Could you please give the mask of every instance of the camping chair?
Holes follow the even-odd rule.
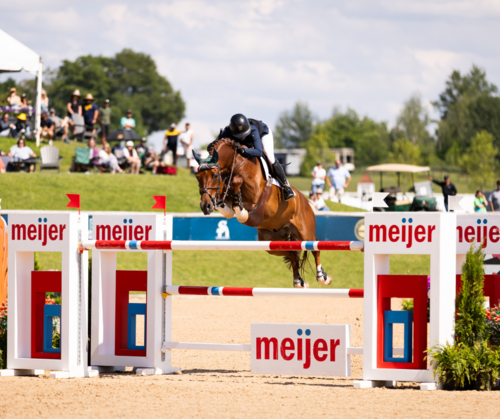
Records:
[[[58,173],[60,173],[60,161],[63,157],[59,155],[59,149],[54,146],[45,146],[40,149],[41,157],[39,160],[39,169],[41,173],[43,168],[48,169],[57,169]]]
[[[76,113],[73,113],[72,118],[72,120],[75,126],[75,133],[74,133],[72,138],[78,141],[82,142],[84,139],[84,135],[86,130],[84,122],[83,116],[80,115]]]

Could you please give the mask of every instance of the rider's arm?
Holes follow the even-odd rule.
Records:
[[[243,150],[245,151],[241,154],[245,157],[261,157],[263,154],[263,147],[261,138],[257,129],[253,125],[252,128],[251,135],[253,135],[253,144],[254,148],[252,149],[247,148]]]

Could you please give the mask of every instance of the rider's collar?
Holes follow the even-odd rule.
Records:
[[[220,169],[220,168],[219,164],[215,164],[201,163],[199,167],[198,168],[198,172],[205,171],[205,170],[209,170],[217,168]]]

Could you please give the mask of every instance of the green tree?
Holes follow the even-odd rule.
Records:
[[[473,138],[470,146],[466,151],[460,160],[463,167],[470,176],[475,185],[478,185],[480,189],[487,186],[493,179],[496,171],[497,165],[496,157],[499,149],[494,146],[493,136],[486,131],[481,131]]]
[[[61,114],[66,115],[66,104],[71,94],[75,89],[79,89],[83,96],[90,92],[96,99],[96,103],[101,106],[105,99],[109,98],[111,102],[112,114],[112,129],[119,128],[121,117],[125,115],[126,109],[131,109],[137,125],[136,131],[142,135],[165,128],[173,122],[177,122],[184,116],[185,104],[179,91],[174,91],[167,79],[159,74],[154,60],[147,54],[137,53],[129,49],[124,49],[113,57],[93,56],[89,55],[80,57],[73,61],[65,60],[59,68],[46,83],[46,89],[51,103]]]
[[[500,99],[497,95],[498,90],[496,86],[487,81],[485,71],[473,65],[469,73],[462,76],[459,71],[454,71],[446,83],[445,89],[440,95],[438,100],[432,104],[440,113],[442,119],[438,122],[437,139],[437,152],[440,158],[444,158],[451,163],[455,162],[458,155],[463,154],[470,144],[473,137],[481,130],[486,130],[494,136],[496,146],[500,146]]]
[[[428,164],[432,159],[432,157],[435,153],[435,144],[431,136],[428,131],[430,120],[428,112],[423,103],[419,93],[414,93],[404,104],[404,106],[397,118],[396,125],[391,132],[391,138],[394,141],[404,138],[408,139],[413,145],[418,147],[423,160]]]
[[[304,146],[310,138],[313,132],[315,119],[306,102],[299,102],[296,103],[291,111],[286,110],[280,114],[274,133],[275,144],[277,148],[299,148]]]
[[[403,137],[395,141],[392,145],[392,150],[389,154],[389,160],[394,163],[410,164],[414,165],[418,165],[420,162],[420,155],[421,155],[419,147],[411,142],[408,138]]]
[[[331,118],[317,125],[317,129],[322,132],[326,139],[330,148],[334,148],[349,147],[354,149],[355,153],[355,163],[362,165],[369,165],[378,163],[387,157],[388,146],[390,142],[389,134],[385,122],[379,123],[367,117],[360,118],[354,110],[349,108],[344,114],[336,107]]]
[[[317,161],[321,161],[325,166],[329,163],[333,163],[335,159],[335,155],[330,151],[327,137],[323,129],[319,128],[315,129],[314,133],[305,145],[307,153],[301,166],[301,176],[310,176],[313,168],[316,165]]]

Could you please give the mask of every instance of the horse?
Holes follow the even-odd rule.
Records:
[[[259,241],[316,241],[315,230],[315,215],[307,199],[297,190],[293,188],[297,195],[294,199],[286,201],[282,198],[281,189],[272,183],[272,179],[266,179],[257,158],[247,158],[240,155],[234,148],[234,141],[227,138],[217,140],[211,144],[208,158],[202,160],[193,150],[193,156],[200,165],[196,176],[199,186],[199,192],[201,196],[200,208],[206,216],[217,210],[227,219],[235,217],[243,224],[257,228]],[[267,251],[272,255],[284,257],[285,262],[293,272],[293,284],[295,288],[309,288],[309,284],[300,276],[304,271],[304,265],[307,260],[307,251],[301,256],[301,251]],[[320,260],[320,251],[312,251],[316,266],[317,280],[324,286],[330,285],[333,279],[323,270]]]

